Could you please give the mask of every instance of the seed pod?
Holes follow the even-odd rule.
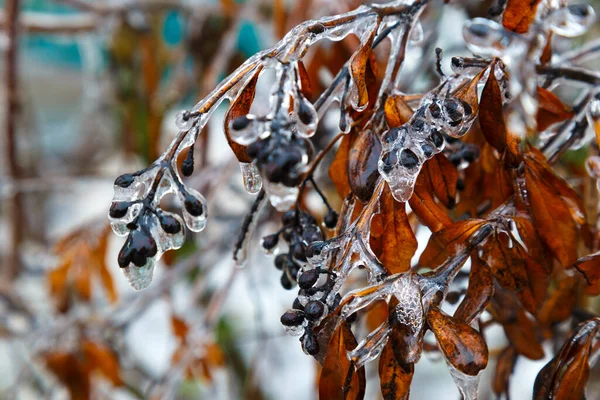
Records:
[[[262,242],[262,247],[267,250],[271,250],[277,246],[279,238],[279,234],[274,234],[263,237]]]
[[[315,336],[312,332],[312,331],[307,330],[301,339],[302,346],[305,352],[310,355],[316,355],[319,351],[319,345],[317,340]]]
[[[176,218],[171,215],[164,213],[159,213],[159,222],[162,228],[166,233],[171,234],[175,234],[180,232],[182,228],[180,222]]]
[[[109,213],[110,217],[115,218],[122,218],[126,215],[129,208],[131,204],[131,202],[113,202],[110,208]]]
[[[325,307],[323,303],[319,301],[309,301],[305,306],[304,311],[308,320],[314,321],[319,319],[323,314],[325,310]]]
[[[194,168],[194,154],[193,147],[190,147],[187,154],[186,158],[183,162],[181,168],[182,174],[187,177],[191,176],[193,172]]]
[[[185,193],[185,198],[184,205],[187,212],[193,216],[198,217],[202,216],[204,213],[204,208],[201,202],[193,196],[189,194]]]
[[[277,269],[282,270],[287,266],[288,262],[288,254],[284,253],[283,253],[276,256],[274,264]]]
[[[433,142],[437,149],[441,149],[444,143],[444,139],[442,134],[436,129],[432,129],[430,136],[430,140]]]
[[[406,168],[410,169],[415,167],[419,164],[419,160],[417,156],[412,150],[405,148],[400,153],[400,164]]]
[[[136,177],[132,174],[124,174],[118,177],[117,177],[114,183],[115,185],[120,187],[122,188],[126,188],[130,186],[134,181]]]
[[[327,213],[324,218],[324,223],[326,227],[330,229],[334,229],[336,226],[338,221],[338,217],[339,217],[337,212],[331,209],[327,212]]]
[[[236,118],[232,121],[230,126],[232,130],[239,131],[244,129],[247,128],[251,121],[247,116],[243,115]]]
[[[287,290],[291,290],[293,287],[293,283],[288,277],[287,273],[285,272],[284,272],[281,277],[280,281],[283,288]]]

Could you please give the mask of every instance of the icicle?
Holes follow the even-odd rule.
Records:
[[[449,364],[448,365],[449,371],[464,400],[477,400],[478,396],[479,375],[475,376],[467,375],[459,371],[455,368]]]

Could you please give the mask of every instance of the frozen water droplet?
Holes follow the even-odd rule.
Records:
[[[479,375],[475,376],[467,375],[459,371],[450,365],[448,365],[451,375],[454,381],[460,392],[465,400],[477,400],[478,394]]]
[[[295,337],[299,337],[304,333],[305,329],[305,325],[306,323],[303,324],[298,326],[285,326],[284,324],[284,329],[288,335]]]
[[[261,129],[262,124],[258,124],[254,116],[250,115],[239,117],[230,122],[229,129],[229,133],[232,139],[236,142],[243,145],[248,145],[252,143],[257,140],[261,133]]]
[[[595,13],[593,8],[589,5],[579,4],[575,4],[558,10],[551,14],[548,22],[551,26],[553,31],[558,35],[566,37],[576,37],[585,33],[595,22]]]
[[[182,206],[182,211],[186,225],[192,232],[200,232],[206,227],[207,207],[204,197],[194,189],[187,189],[187,193],[179,192],[179,195]]]
[[[147,262],[144,266],[140,267],[134,266],[136,265],[131,265],[123,269],[124,274],[132,288],[138,291],[142,290],[148,287],[152,281],[155,264],[158,257],[156,256],[154,257],[148,258]]]
[[[127,236],[129,232],[127,225],[137,217],[142,207],[142,203],[138,203],[130,205],[125,216],[121,218],[112,218],[109,214],[109,219],[111,227],[115,233],[119,236]]]
[[[185,240],[184,222],[179,215],[165,211],[157,210],[158,217],[151,229],[151,233],[157,244],[159,252],[159,254],[163,253],[169,250],[173,250],[181,248]]]
[[[282,184],[278,183],[273,183],[266,180],[264,183],[264,187],[267,194],[272,205],[276,210],[281,211],[287,211],[295,204],[299,191],[297,187],[288,187]]]
[[[296,124],[298,133],[302,136],[307,137],[312,137],[316,131],[319,118],[317,112],[312,103],[303,97],[301,93],[297,93],[294,108],[296,115]]]
[[[411,30],[410,40],[413,44],[417,44],[423,41],[424,35],[424,33],[422,25],[419,21],[413,27],[412,32]]]
[[[250,194],[255,194],[259,192],[262,186],[262,180],[259,172],[254,162],[250,163],[240,163],[240,167],[242,174],[244,186],[246,191]]]
[[[463,29],[463,36],[468,47],[474,54],[493,56],[498,57],[502,55],[502,51],[510,44],[512,37],[509,32],[505,30],[501,24],[491,20],[483,18],[475,18],[465,22]]]
[[[181,111],[176,114],[176,124],[179,130],[182,131],[188,131],[193,126],[194,120],[194,119],[189,116],[189,112],[185,111]]]

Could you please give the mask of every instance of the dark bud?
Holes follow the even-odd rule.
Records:
[[[284,270],[282,269],[287,265],[288,261],[288,254],[283,253],[276,256],[275,259],[274,263],[276,268],[280,270]]]
[[[292,240],[296,237],[296,233],[294,229],[289,227],[288,228],[284,230],[282,235],[285,241],[289,243],[293,241],[295,240]]]
[[[300,270],[300,266],[294,262],[290,262],[288,266],[288,272],[291,278],[292,282],[295,282],[297,278],[298,274]]]
[[[410,169],[415,167],[419,164],[419,160],[416,154],[411,150],[406,148],[401,151],[400,156],[400,164],[406,168]]]
[[[480,152],[479,147],[478,147],[474,145],[465,145],[465,146],[462,150],[462,157],[466,162],[471,163],[478,159],[480,154]]]
[[[186,157],[182,164],[181,169],[182,174],[187,177],[191,176],[193,172],[194,168],[194,154],[193,147],[190,147],[189,149]]]
[[[427,142],[426,142],[422,144],[422,150],[425,156],[425,157],[430,158],[434,155],[435,149],[433,145]]]
[[[337,212],[331,209],[327,212],[327,213],[324,218],[324,223],[326,227],[330,229],[334,229],[337,225],[338,219],[339,216]]]
[[[301,303],[299,299],[300,298],[296,298],[293,303],[293,309],[302,310],[304,310],[304,306]]]
[[[430,136],[430,138],[436,147],[436,148],[440,149],[442,147],[444,143],[444,139],[442,134],[436,129],[432,129]]]
[[[256,140],[256,141],[250,144],[247,149],[247,153],[251,158],[256,159],[256,158],[261,159],[263,158],[263,153],[267,146],[264,140]]]
[[[285,225],[290,225],[295,223],[296,219],[296,212],[295,210],[291,210],[286,212],[282,215],[282,223]]]
[[[180,222],[176,218],[171,215],[162,212],[159,216],[159,221],[162,228],[166,233],[171,234],[175,234],[180,232],[182,228]]]
[[[289,278],[287,274],[287,273],[284,272],[281,277],[281,279],[280,281],[283,288],[287,290],[291,290],[293,287],[293,283]]]
[[[448,157],[448,158],[455,166],[459,166],[461,164],[462,160],[462,156],[459,151],[454,153],[451,153]]]
[[[149,235],[139,230],[135,230],[130,233],[125,243],[118,256],[118,263],[121,268],[125,268],[131,263],[139,267],[145,266],[147,259],[156,255],[158,250],[155,240]]]
[[[388,173],[392,171],[394,167],[398,162],[397,151],[393,150],[389,152],[384,154],[382,158],[383,170],[383,172]]]
[[[279,234],[274,234],[263,237],[262,242],[262,247],[267,250],[271,250],[277,246],[279,238]]]
[[[280,320],[283,326],[297,326],[302,324],[305,318],[303,312],[298,310],[289,310],[281,316]]]
[[[312,123],[313,121],[313,115],[309,106],[306,100],[302,100],[299,102],[298,115],[298,116],[300,120],[303,124],[308,125]]]
[[[294,258],[300,261],[307,261],[306,252],[305,247],[299,242],[293,245],[292,252]]]
[[[247,128],[251,121],[247,116],[240,116],[236,118],[231,122],[231,129],[238,131]]]
[[[129,208],[131,204],[131,202],[113,202],[109,210],[109,213],[110,217],[115,218],[122,218],[126,215]]]
[[[307,319],[313,321],[318,320],[323,314],[325,310],[325,306],[322,302],[318,301],[309,301],[305,306],[304,311]]]
[[[311,224],[304,227],[302,233],[302,239],[305,244],[308,245],[314,242],[321,241],[323,240],[323,235],[321,231],[318,226],[314,225]]]
[[[317,269],[313,269],[304,272],[299,276],[298,280],[298,284],[300,288],[307,289],[311,288],[317,281],[319,277],[319,273]]]
[[[136,177],[132,174],[124,174],[118,177],[117,177],[114,183],[115,185],[120,187],[122,188],[126,188],[130,186],[134,181]]]
[[[319,350],[319,345],[317,340],[315,336],[312,332],[307,331],[302,337],[301,340],[302,346],[306,353],[310,355],[314,355],[318,354]]]
[[[449,123],[452,126],[458,126],[462,122],[464,115],[460,108],[460,103],[455,100],[449,100],[444,103],[444,107],[446,114],[450,120]]]
[[[184,205],[187,212],[193,216],[198,217],[202,216],[204,213],[204,208],[201,202],[193,196],[189,194],[186,194],[185,197]]]
[[[441,110],[437,102],[433,102],[429,107],[429,111],[431,116],[435,119],[439,119],[441,116]]]

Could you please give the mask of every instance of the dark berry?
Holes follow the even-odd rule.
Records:
[[[302,346],[305,351],[310,355],[314,355],[318,354],[319,350],[319,345],[317,340],[315,336],[312,332],[307,332],[302,336],[301,340]]]
[[[287,290],[291,290],[293,287],[293,283],[289,278],[287,274],[287,273],[284,272],[281,277],[280,281],[283,288]]]
[[[292,282],[295,282],[297,278],[298,274],[300,270],[301,269],[299,265],[293,262],[290,262],[288,266],[288,272]]]
[[[480,151],[478,146],[473,145],[465,145],[463,149],[462,150],[462,157],[465,161],[469,163],[473,162],[479,158]]]
[[[185,210],[186,208],[187,212],[193,216],[198,217],[202,216],[204,213],[204,209],[203,205],[200,200],[197,199],[193,196],[189,194],[186,194],[184,202]]]
[[[439,149],[443,146],[444,142],[444,139],[442,134],[436,129],[432,129],[430,136],[430,138],[436,147]]]
[[[444,105],[445,112],[449,119],[449,124],[452,126],[456,126],[461,123],[464,116],[463,112],[459,109],[460,105],[461,107],[460,102],[452,99],[445,102]]]
[[[289,310],[281,316],[280,320],[283,326],[297,326],[303,323],[304,319],[305,319],[304,314],[302,311],[296,310]]]
[[[389,152],[384,154],[382,158],[383,170],[384,173],[388,173],[392,171],[395,166],[398,162],[397,151],[393,150]]]
[[[262,247],[267,250],[271,250],[277,246],[279,238],[279,234],[274,234],[263,237],[262,242]]]
[[[305,305],[304,312],[305,314],[307,319],[313,321],[318,320],[323,314],[325,310],[325,306],[322,302],[318,301],[310,301]]]
[[[193,172],[194,168],[194,154],[193,147],[190,147],[189,149],[186,157],[182,164],[181,169],[183,175],[187,177],[191,176]]]
[[[250,144],[247,149],[247,153],[250,157],[254,159],[259,158],[259,159],[263,158],[263,154],[268,146],[267,145],[264,140],[256,140],[256,141]]]
[[[430,158],[434,155],[435,151],[435,147],[431,144],[427,142],[424,142],[421,147],[424,155],[426,156],[424,157]]]
[[[433,102],[429,107],[429,111],[431,116],[435,119],[439,119],[441,116],[441,110],[437,102]]]
[[[247,128],[251,121],[247,116],[240,116],[236,118],[231,122],[231,129],[238,131]]]
[[[302,310],[304,310],[304,306],[301,303],[299,299],[300,298],[296,298],[293,303],[293,309]]]
[[[298,243],[294,244],[292,248],[292,254],[294,258],[300,261],[307,261],[306,252],[305,248],[302,244],[298,242]]]
[[[146,263],[148,258],[155,256],[158,250],[155,240],[148,234],[139,230],[134,230],[129,235],[124,245],[119,254],[118,259],[119,267],[124,268],[126,267],[131,263],[139,267],[144,266]]]
[[[311,124],[314,120],[312,111],[306,100],[302,100],[299,102],[298,115],[298,116],[300,120],[303,124],[307,125]]]
[[[283,253],[276,256],[275,259],[274,263],[276,268],[280,270],[281,270],[287,265],[288,261],[288,254]]]
[[[460,100],[463,107],[464,113],[464,115],[468,117],[468,116],[472,115],[473,110],[472,109],[471,105],[468,102]]]
[[[117,177],[114,183],[115,185],[120,187],[122,188],[126,188],[130,186],[134,181],[136,177],[132,174],[124,174],[118,177]]]
[[[110,208],[109,213],[110,217],[115,218],[121,218],[125,216],[131,204],[130,202],[113,202]]]
[[[298,280],[298,284],[300,288],[307,289],[311,288],[317,281],[319,277],[319,273],[317,269],[313,269],[304,272],[299,276]]]
[[[282,223],[285,225],[289,225],[293,224],[296,220],[296,212],[295,210],[291,210],[286,212],[282,215]]]
[[[303,241],[307,246],[312,243],[318,241],[322,241],[323,239],[323,235],[319,227],[315,225],[308,225],[303,228],[302,235],[302,239]]]
[[[302,174],[286,174],[281,178],[281,182],[284,186],[291,187],[295,187],[301,184],[304,178]]]
[[[324,218],[324,223],[326,227],[330,229],[334,229],[337,224],[338,220],[338,216],[339,217],[337,212],[331,209],[327,212],[327,213]]]
[[[419,160],[417,156],[412,150],[408,149],[403,149],[400,154],[400,164],[406,168],[410,169],[415,167],[419,164]]]
[[[587,5],[583,4],[573,4],[575,5],[570,5],[568,6],[569,12],[573,15],[577,17],[584,18],[588,16],[589,14],[589,10]]]
[[[426,122],[424,119],[420,118],[416,118],[412,123],[413,128],[417,131],[419,132],[423,131],[424,128],[426,124]]]
[[[180,222],[176,218],[171,215],[165,213],[161,213],[159,217],[159,221],[162,228],[166,233],[171,234],[175,234],[180,232],[182,228]]]

